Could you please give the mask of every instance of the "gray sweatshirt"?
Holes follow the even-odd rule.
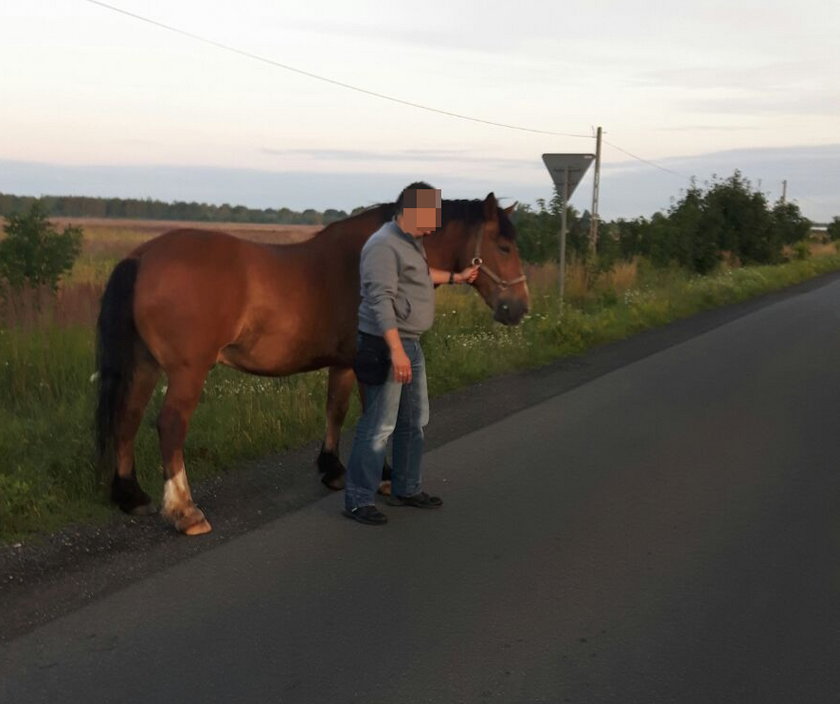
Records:
[[[382,336],[387,329],[397,328],[402,337],[417,338],[432,326],[434,315],[434,289],[421,240],[403,232],[393,219],[383,225],[368,240],[362,249],[360,262],[361,300],[359,311],[359,330],[374,335]]]

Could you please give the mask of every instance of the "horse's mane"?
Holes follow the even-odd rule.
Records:
[[[442,200],[442,226],[452,220],[463,220],[468,225],[484,222],[484,201],[480,199],[460,199],[458,200]],[[498,207],[499,236],[509,240],[516,240],[516,230],[502,209]]]
[[[484,201],[480,199],[458,199],[456,200],[443,200],[441,209],[442,227],[451,221],[463,221],[468,225],[484,222]],[[516,239],[516,231],[513,225],[501,208],[499,208],[499,232],[500,236],[511,241]],[[394,203],[380,203],[361,211],[358,215],[364,214],[376,209],[380,210],[383,218],[387,220],[394,216],[396,208]]]

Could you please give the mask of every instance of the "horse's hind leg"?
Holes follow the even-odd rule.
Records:
[[[116,433],[116,470],[111,487],[111,498],[124,512],[136,515],[148,515],[156,512],[156,508],[148,494],[142,489],[136,477],[134,453],[134,441],[146,407],[153,392],[160,374],[159,366],[143,350],[144,356],[135,367],[123,406],[120,410],[120,420]]]
[[[317,462],[319,471],[322,475],[322,482],[331,489],[338,490],[343,489],[345,484],[345,468],[339,458],[339,445],[341,428],[348,412],[350,396],[355,382],[355,375],[352,368],[330,367],[329,372],[328,390],[326,412],[326,435]]]
[[[208,369],[197,369],[193,367],[184,367],[168,374],[168,388],[158,420],[158,427],[165,480],[162,512],[165,518],[174,524],[175,529],[190,536],[210,532],[212,528],[203,513],[193,502],[187,479],[184,462],[184,446],[189,420],[198,403]]]

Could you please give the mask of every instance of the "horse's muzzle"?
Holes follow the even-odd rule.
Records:
[[[496,305],[494,312],[494,320],[506,325],[517,325],[523,319],[529,308],[527,300],[511,297],[500,297]]]

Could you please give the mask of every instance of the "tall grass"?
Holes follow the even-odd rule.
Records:
[[[0,539],[55,527],[70,520],[84,519],[101,513],[105,507],[94,469],[93,421],[94,403],[94,335],[91,327],[75,325],[0,329],[0,497]],[[279,379],[248,376],[222,367],[214,369],[207,379],[199,406],[192,420],[187,447],[191,477],[198,478],[233,466],[236,461],[301,444],[318,436],[323,426],[322,409],[325,403],[326,373],[322,371]],[[159,453],[154,425],[166,387],[163,377],[150,403],[137,439],[136,452],[140,481],[159,496],[162,484]]]
[[[125,250],[106,244],[89,248],[70,281],[61,288],[57,299],[38,291],[7,299],[0,308],[0,540],[8,540],[75,521],[110,515],[93,471],[94,325],[104,278]],[[642,261],[624,263],[599,274],[574,261],[567,272],[567,294],[562,304],[556,295],[557,269],[553,266],[528,268],[533,307],[522,324],[512,329],[493,323],[488,309],[474,292],[462,287],[439,287],[437,321],[424,338],[431,394],[435,395],[502,372],[534,366],[712,307],[743,300],[840,267],[840,257],[835,250],[780,266],[728,269],[707,277],[690,276],[679,270],[655,270]],[[234,469],[238,461],[318,439],[323,431],[326,371],[279,379],[252,377],[222,367],[212,370],[190,428],[186,453],[191,478]],[[144,417],[135,449],[141,482],[154,493],[160,493],[162,482],[154,422],[164,395],[163,378]],[[359,412],[354,403],[351,419]]]

